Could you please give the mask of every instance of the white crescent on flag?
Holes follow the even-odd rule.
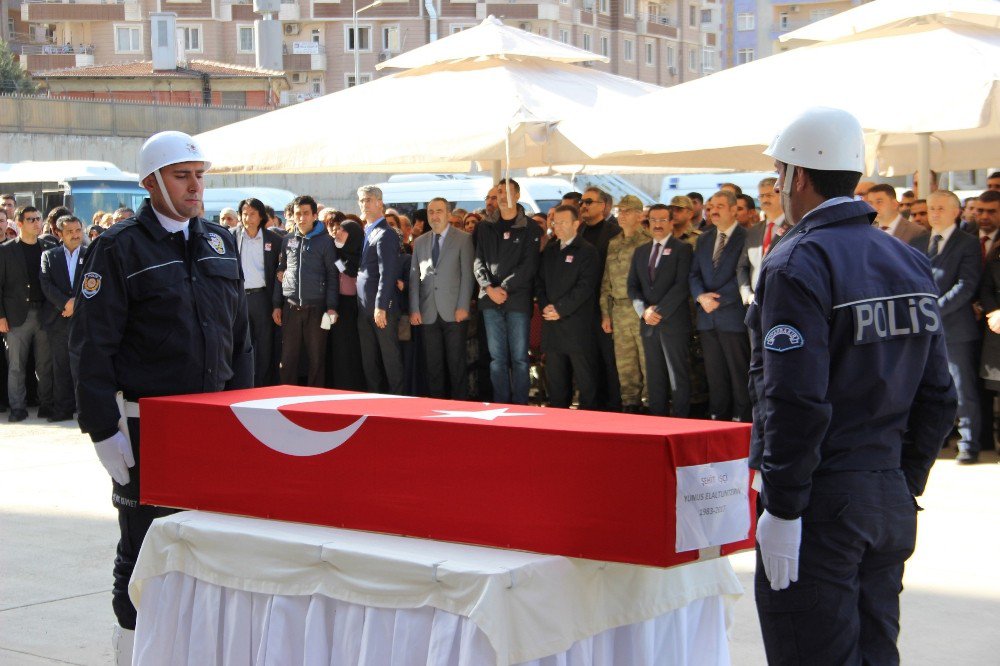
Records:
[[[281,453],[294,456],[315,456],[331,451],[348,441],[366,420],[367,416],[362,416],[348,426],[338,430],[323,432],[311,430],[297,425],[280,413],[279,408],[289,405],[335,401],[386,399],[405,399],[410,397],[369,393],[354,394],[331,394],[304,396],[291,396],[253,400],[232,404],[231,408],[237,419],[256,439],[269,448]]]

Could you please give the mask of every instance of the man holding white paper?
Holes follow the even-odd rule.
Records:
[[[279,375],[282,384],[299,384],[299,361],[304,346],[307,360],[307,386],[323,387],[325,383],[326,338],[330,327],[336,320],[339,292],[339,271],[336,265],[337,255],[334,242],[322,224],[317,224],[317,204],[311,196],[303,195],[293,200],[293,214],[296,226],[295,231],[283,239],[278,262],[278,272],[283,275],[281,283],[276,285],[273,300],[274,309],[272,315],[276,324],[282,327],[282,351]]]

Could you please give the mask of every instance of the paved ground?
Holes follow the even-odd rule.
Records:
[[[111,663],[110,632],[113,621],[110,606],[111,568],[117,529],[109,498],[111,486],[88,441],[69,425],[48,425],[33,419],[18,425],[0,424],[0,666],[68,664],[99,665]],[[902,605],[901,650],[904,664],[997,664],[1000,645],[1000,466],[992,454],[983,465],[958,468],[946,453],[935,467],[924,499],[917,552],[907,567]],[[733,663],[740,666],[765,663],[751,594],[738,602],[732,634]],[[731,558],[746,588],[751,590],[753,559],[750,553]]]

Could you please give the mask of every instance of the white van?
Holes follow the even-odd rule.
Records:
[[[270,206],[275,210],[279,217],[283,217],[283,208],[297,197],[293,192],[279,188],[263,187],[234,187],[232,188],[206,188],[203,195],[204,217],[209,220],[218,223],[222,209],[227,207],[235,209],[241,200],[249,198],[256,198],[263,202],[266,206]]]
[[[489,176],[476,176],[465,174],[406,174],[391,176],[388,181],[377,185],[382,191],[385,205],[407,215],[420,208],[426,208],[429,201],[437,197],[444,197],[453,208],[457,207],[470,211],[483,208],[486,195],[494,184]],[[574,187],[568,180],[551,177],[524,177],[515,179],[520,186],[520,202],[529,215],[539,212],[546,212],[561,201],[563,194],[574,191]]]
[[[744,194],[751,195],[758,204],[759,182],[766,177],[778,177],[775,172],[750,172],[734,173],[710,173],[682,174],[665,176],[661,184],[660,201],[667,204],[674,196],[686,195],[690,192],[699,192],[706,200],[720,190],[721,183],[734,183],[742,189]]]

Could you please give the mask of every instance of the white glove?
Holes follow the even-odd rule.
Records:
[[[94,443],[95,450],[101,462],[111,477],[121,485],[127,485],[130,480],[129,468],[136,465],[129,441],[120,431],[110,438]]]
[[[801,518],[787,520],[776,517],[765,510],[758,520],[756,535],[765,572],[773,590],[777,591],[787,588],[791,582],[798,581],[799,563],[799,553],[801,541],[802,522]]]

